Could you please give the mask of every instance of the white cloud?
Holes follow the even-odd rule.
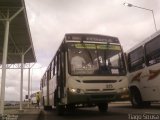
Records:
[[[16,88],[17,87],[14,86],[10,87],[6,87],[5,92],[6,96],[5,94],[5,100],[14,101],[15,101],[19,100],[20,94]]]

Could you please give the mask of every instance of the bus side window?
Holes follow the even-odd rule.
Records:
[[[50,65],[47,71],[47,80],[50,80],[51,78],[51,67]]]
[[[144,51],[142,46],[129,53],[128,58],[128,67],[130,72],[133,72],[141,69],[145,67],[144,64],[145,63],[144,58]]]
[[[155,64],[160,62],[160,36],[159,36],[155,38],[151,41],[147,43],[146,43],[145,47],[146,55],[146,61],[148,66]]]

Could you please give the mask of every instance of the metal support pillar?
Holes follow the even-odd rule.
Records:
[[[28,70],[28,108],[30,108],[30,67]]]
[[[23,99],[23,76],[24,62],[24,58],[25,54],[33,47],[30,46],[23,54],[22,52],[21,65],[21,76],[20,89],[20,111],[24,110],[22,108],[23,103],[22,105]]]
[[[4,21],[5,25],[5,31],[4,40],[3,51],[2,66],[2,74],[1,85],[1,89],[0,93],[1,91],[0,98],[0,115],[3,115],[4,113],[4,108],[5,92],[5,88],[6,72],[7,56],[8,51],[8,47],[9,33],[9,29],[10,23],[22,10],[23,12],[24,7],[23,7],[15,13],[10,19],[9,16],[9,10],[7,16],[7,17],[3,19],[4,18],[0,19],[0,21]]]
[[[24,54],[22,54],[21,63],[21,76],[20,89],[20,112],[22,110],[22,106],[23,96],[23,74],[24,60]]]
[[[10,23],[8,19],[6,22],[5,29],[4,42],[3,51],[2,66],[2,74],[1,85],[1,89],[0,104],[0,114],[3,115],[4,113],[4,106],[5,92],[5,87],[6,73],[6,67],[7,59],[8,45],[9,31],[9,27]]]

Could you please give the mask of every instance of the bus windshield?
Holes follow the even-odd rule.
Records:
[[[104,75],[102,76],[109,75],[122,75],[126,74],[125,66],[122,52],[121,47],[120,45],[108,44],[100,44],[82,43],[68,43],[68,53],[69,73],[72,75]]]

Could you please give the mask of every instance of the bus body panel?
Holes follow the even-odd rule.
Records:
[[[109,101],[107,102],[114,101],[120,99],[119,96],[120,95],[128,95],[128,87],[127,89],[128,83],[127,78],[123,76],[120,76],[117,80],[117,77],[112,77],[114,76],[109,77],[109,75],[106,80],[106,77],[96,77],[95,75],[94,79],[91,77],[86,77],[82,76],[80,77],[70,77],[68,78],[67,87],[69,89],[68,94],[73,97],[70,98],[73,98],[74,96],[74,99],[70,99],[69,102],[70,103],[77,101],[77,104],[79,100],[81,97],[81,101],[79,102],[82,102],[82,98],[84,103],[86,99],[87,102],[96,102],[96,95],[97,97],[97,102],[98,100],[103,101]],[[73,90],[75,89],[76,91],[76,89],[79,90],[79,93],[73,93],[69,91]],[[93,95],[95,98],[92,99]],[[87,99],[91,99],[87,101],[86,98]],[[124,96],[120,96],[122,97]],[[84,96],[84,100],[83,98]],[[107,82],[108,81],[110,82]],[[101,96],[103,97],[100,97]]]
[[[42,97],[42,101],[44,102],[42,102],[46,107],[48,105],[47,100],[47,86],[46,86],[41,89],[43,89],[42,92],[43,90],[42,94],[43,92]]]
[[[49,81],[49,105],[51,106],[55,106],[54,103],[54,96],[57,84],[56,81],[56,76],[55,76],[50,80]]]
[[[129,82],[129,88],[133,87],[133,86],[137,87],[140,92],[142,99],[142,101],[151,101],[149,102],[156,101],[160,101],[160,80],[159,82],[160,76],[160,61],[159,59],[160,55],[158,51],[159,49],[160,51],[160,43],[159,45],[160,37],[160,31],[159,31],[154,34],[146,39],[141,43],[135,47],[130,50],[127,54],[128,54],[128,68],[131,69],[129,72],[128,76]],[[140,68],[136,68],[134,71],[135,67],[132,71],[132,68],[130,65],[130,63],[133,59],[133,61],[135,60],[136,62],[132,62],[132,63],[139,65]],[[143,49],[143,54],[141,57],[139,56],[140,52],[138,52],[139,47]],[[135,58],[132,59],[131,56],[132,53],[136,52],[137,51]],[[142,60],[143,57],[143,62],[139,60]]]

